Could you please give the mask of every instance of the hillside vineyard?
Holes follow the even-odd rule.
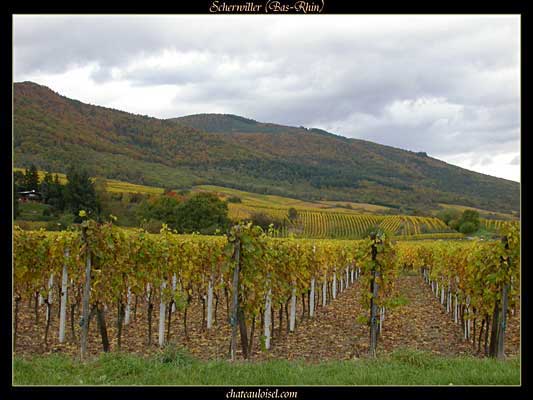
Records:
[[[520,272],[519,230],[515,223],[502,226],[502,241],[447,242],[443,241],[409,242],[391,242],[385,236],[353,241],[309,239],[273,238],[259,228],[248,225],[237,225],[225,236],[177,235],[164,228],[160,234],[149,234],[141,230],[125,230],[112,225],[85,221],[81,231],[46,232],[42,231],[24,231],[15,227],[13,246],[14,253],[15,351],[17,351],[17,328],[20,304],[35,304],[35,319],[39,318],[37,307],[39,302],[46,304],[46,324],[44,341],[64,342],[67,335],[77,336],[79,327],[73,316],[81,314],[82,356],[86,350],[90,303],[96,313],[105,352],[109,350],[109,339],[105,330],[105,309],[109,318],[117,321],[116,347],[120,348],[122,327],[130,323],[134,307],[146,306],[148,310],[147,328],[152,341],[152,319],[158,318],[157,342],[162,347],[168,339],[172,314],[178,309],[186,313],[195,298],[203,301],[202,323],[208,331],[217,325],[233,324],[234,316],[228,322],[216,317],[225,296],[227,313],[233,298],[238,304],[241,337],[251,326],[250,338],[254,337],[256,319],[260,320],[262,348],[271,349],[275,309],[286,307],[288,328],[292,332],[297,326],[296,304],[302,302],[305,315],[313,319],[318,306],[326,306],[355,282],[360,281],[360,300],[367,312],[361,316],[371,331],[370,349],[375,353],[379,335],[386,327],[387,309],[394,304],[394,286],[400,272],[420,273],[453,321],[462,327],[465,340],[480,344],[484,336],[486,346],[490,334],[490,353],[499,356],[503,353],[507,314],[514,313],[519,302]],[[53,309],[59,311],[59,331],[49,332]],[[252,340],[244,339],[240,347],[245,358],[252,345]],[[237,345],[232,342],[233,356]]]

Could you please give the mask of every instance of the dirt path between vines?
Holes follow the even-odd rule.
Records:
[[[281,337],[279,333],[279,310],[275,310],[274,333],[271,350],[267,352],[261,351],[260,340],[261,331],[259,318],[256,323],[252,360],[281,359],[304,359],[308,361],[335,360],[344,360],[367,356],[369,341],[369,330],[367,326],[358,322],[357,317],[367,314],[360,302],[361,286],[357,281],[325,307],[317,306],[315,318],[302,318],[302,304],[298,298],[296,332],[286,333],[286,322],[284,314]],[[451,314],[447,314],[420,276],[402,275],[396,283],[396,294],[404,300],[404,304],[396,308],[387,310],[383,329],[378,344],[378,353],[384,353],[408,347],[444,355],[474,354],[471,343],[464,341],[461,327],[453,322]],[[185,347],[192,355],[201,359],[227,359],[231,330],[228,322],[224,297],[221,295],[218,307],[217,323],[212,331],[208,332],[201,328],[202,308],[200,303],[193,304],[188,310],[187,321],[189,337],[185,339],[182,312],[173,313],[170,341]],[[35,327],[33,307],[28,307],[27,301],[20,304],[19,331],[16,353],[25,355],[62,352],[72,354],[79,354],[78,340],[71,340],[70,317],[67,318],[67,343],[59,345],[57,338],[58,324],[57,308],[53,309],[49,337],[48,348],[43,345],[45,318],[44,307],[40,307],[40,323]],[[138,304],[136,319],[123,329],[122,351],[146,355],[157,351],[158,304],[154,305],[152,328],[152,346],[147,345],[148,333],[145,304]],[[509,318],[506,346],[506,354],[518,354],[520,345],[519,313]],[[111,351],[117,351],[115,320],[117,311],[110,308],[107,313],[108,334],[111,342]],[[92,321],[90,331],[89,352],[96,355],[101,352],[101,344],[95,321]],[[79,340],[79,327],[76,320],[75,332]]]
[[[402,348],[418,349],[444,355],[476,355],[478,346],[464,340],[460,324],[454,323],[452,317],[433,295],[429,286],[425,284],[421,276],[402,275],[396,283],[396,294],[406,303],[398,307],[387,310],[382,332],[378,344],[378,353],[390,352]],[[283,358],[290,359],[301,358],[314,361],[332,359],[351,359],[355,357],[366,357],[369,345],[369,330],[367,326],[357,322],[357,316],[366,315],[367,311],[363,310],[359,301],[361,286],[357,283],[324,308],[319,308],[315,319],[302,321],[295,332],[283,338],[280,342],[274,341],[273,349],[268,356],[261,355],[257,358]],[[510,315],[506,340],[506,355],[519,354],[519,315]],[[476,331],[478,335],[481,323],[478,319],[476,323]]]

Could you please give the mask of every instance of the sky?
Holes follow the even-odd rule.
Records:
[[[324,129],[343,136],[362,139],[413,151],[425,151],[431,156],[474,171],[520,182],[520,17],[515,15],[497,16],[417,15],[223,15],[121,16],[15,15],[14,20],[14,82],[31,81],[44,85],[65,96],[89,103],[160,118],[168,118],[199,113],[230,113],[265,122]]]

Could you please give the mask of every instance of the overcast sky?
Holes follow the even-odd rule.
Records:
[[[431,156],[468,169],[517,181],[520,177],[520,16],[409,16],[287,15],[277,16],[177,15],[173,16],[14,16],[14,81],[30,80],[45,85],[66,96],[90,103],[161,118],[168,118],[197,113],[232,113],[265,122],[320,128],[345,136],[364,139],[414,151],[425,151]]]

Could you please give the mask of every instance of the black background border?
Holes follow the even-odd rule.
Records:
[[[175,0],[164,5],[152,1],[149,8],[129,2],[126,6],[113,5],[93,0],[84,4],[76,3],[81,8],[74,8],[72,3],[68,5],[53,4],[25,2],[3,8],[1,27],[2,33],[1,117],[1,130],[2,152],[1,161],[3,194],[0,198],[0,212],[3,238],[0,242],[2,259],[1,277],[2,315],[11,317],[11,268],[12,206],[11,202],[12,184],[12,90],[13,14],[209,14],[210,0],[194,1]],[[521,204],[526,206],[528,197],[526,192],[528,175],[525,171],[525,164],[528,147],[528,71],[528,34],[529,10],[526,6],[526,1],[473,2],[468,0],[439,2],[433,1],[420,2],[406,1],[356,1],[325,0],[323,14],[521,14]],[[335,399],[366,399],[431,398],[438,397],[455,399],[476,396],[489,397],[506,395],[525,397],[529,390],[527,371],[528,365],[527,325],[529,312],[527,290],[529,286],[528,260],[527,249],[523,245],[527,232],[527,213],[521,206],[522,245],[522,387],[436,387],[387,387],[383,386],[365,387],[315,387],[303,386],[291,387],[275,386],[268,389],[293,390],[298,391],[298,399],[328,398]],[[1,362],[5,368],[3,372],[0,398],[43,398],[52,397],[58,400],[64,398],[91,398],[108,395],[132,398],[172,399],[197,397],[223,399],[230,389],[239,390],[240,386],[215,387],[12,387],[11,325],[5,319],[1,326]],[[241,0],[224,0],[228,4],[247,3]],[[246,387],[246,389],[265,388],[264,386]],[[267,2],[264,0],[254,0],[255,4]],[[293,4],[294,1],[280,0],[280,2]],[[216,15],[230,15],[227,13],[220,13]]]

